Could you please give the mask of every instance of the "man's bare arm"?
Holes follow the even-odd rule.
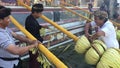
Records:
[[[12,32],[13,37],[16,39],[21,41],[22,42],[31,43],[33,41],[31,40],[26,37],[22,35],[17,34],[14,32]]]
[[[92,35],[91,39],[94,40],[101,36],[105,36],[105,32],[103,31],[99,31],[97,32],[93,35]]]
[[[91,27],[90,23],[86,23],[85,26],[85,36],[88,37],[90,36],[89,31],[90,27]]]
[[[37,47],[39,42],[37,40],[35,41],[34,39],[34,43],[31,44],[27,46],[23,47],[19,47],[13,44],[9,44],[7,48],[5,49],[8,51],[13,54],[18,55],[22,55],[29,51],[29,49],[34,48],[32,47]]]

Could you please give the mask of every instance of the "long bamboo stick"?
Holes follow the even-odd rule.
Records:
[[[84,19],[89,20],[87,21],[92,21],[92,20],[76,12],[72,10],[61,5],[59,6],[66,10],[70,12],[83,18]]]
[[[41,18],[55,27],[59,30],[66,34],[67,36],[71,38],[76,42],[79,38],[70,32],[68,31],[64,28],[60,26],[56,23],[49,19],[45,16],[43,14],[39,17]],[[27,5],[19,1],[18,1],[21,6],[25,7],[29,10],[31,11],[31,8]]]
[[[75,6],[71,4],[64,2],[62,2],[62,4],[71,6],[78,9],[83,11],[89,14],[93,14],[92,13],[79,7],[77,6]],[[114,25],[120,27],[120,24],[111,20],[110,20]],[[78,14],[77,13],[77,15],[78,15]]]
[[[49,51],[44,45],[40,44],[39,44],[38,48],[49,60],[51,62],[57,67],[55,68],[68,68],[65,64],[61,62],[58,58]],[[23,26],[22,28],[22,24],[21,26],[18,21],[16,21],[14,17],[10,16],[10,18],[13,24],[17,27],[29,38],[33,40],[37,40],[36,39],[33,35],[32,37],[32,33],[31,35]]]
[[[65,2],[61,2],[61,4],[70,6],[76,8],[85,12],[89,14],[90,14],[92,13],[88,11],[78,7],[79,6],[75,6],[71,4]]]

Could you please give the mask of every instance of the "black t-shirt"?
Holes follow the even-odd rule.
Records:
[[[36,38],[38,38],[36,39],[42,42],[43,42],[43,39],[40,35],[39,29],[40,30],[42,26],[40,25],[39,24],[37,20],[31,15],[29,15],[26,19],[25,24],[25,28]]]

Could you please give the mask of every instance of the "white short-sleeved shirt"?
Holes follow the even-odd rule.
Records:
[[[108,19],[108,21],[106,21],[104,25],[100,28],[99,27],[98,31],[102,31],[105,32],[105,36],[102,36],[98,38],[101,40],[106,44],[107,48],[114,47],[115,48],[119,48],[119,46],[116,36],[116,32],[114,27],[112,23],[112,21],[111,23]],[[93,20],[91,23],[92,28],[95,28],[93,27],[97,26],[95,22]]]
[[[5,29],[0,28],[0,57],[5,58],[17,58],[20,56],[12,54],[5,49],[10,45],[8,44],[15,44],[14,40],[12,36],[11,31],[9,28],[5,28]],[[0,59],[0,67],[7,68],[13,68],[14,63],[16,65],[17,65],[19,60],[10,61],[6,61],[2,59]]]

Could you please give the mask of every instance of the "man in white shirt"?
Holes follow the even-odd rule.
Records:
[[[109,49],[111,47],[118,48],[119,48],[119,46],[116,36],[116,32],[114,27],[112,23],[112,21],[111,23],[108,19],[108,16],[106,12],[104,11],[95,11],[94,14],[94,21],[90,22],[91,23],[86,23],[85,28],[85,34],[88,39],[92,42],[93,40],[98,39],[102,40],[106,45]],[[89,33],[89,29],[91,29],[91,27],[93,31],[94,29],[94,33],[92,32],[94,34],[90,35]]]

